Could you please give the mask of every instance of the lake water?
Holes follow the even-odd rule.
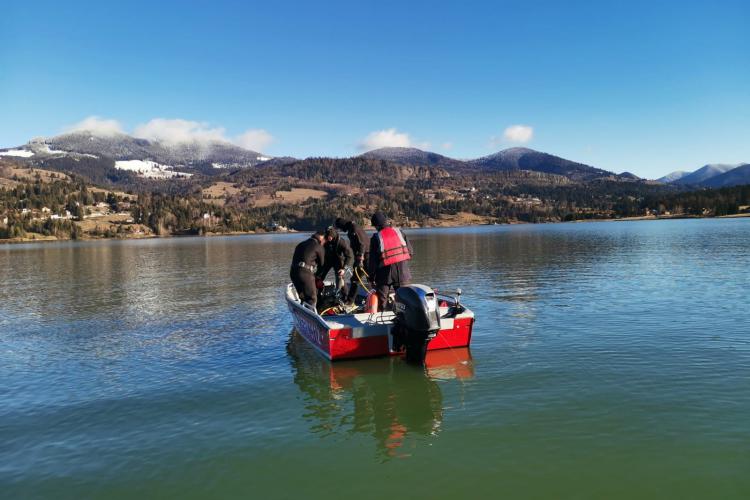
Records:
[[[384,494],[423,498],[750,498],[750,219],[504,226],[408,232],[415,250],[414,280],[447,289],[459,286],[477,318],[471,350],[444,351],[425,373],[394,358],[328,364],[292,333],[292,322],[282,299],[292,248],[304,235],[117,241],[1,246],[0,256],[0,498],[242,497],[247,498],[382,498]]]

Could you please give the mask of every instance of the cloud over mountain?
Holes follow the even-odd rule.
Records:
[[[254,151],[262,151],[276,139],[264,129],[249,129],[236,136],[228,136],[225,127],[213,126],[208,123],[176,118],[155,118],[134,127],[131,135],[137,138],[144,139],[170,146],[190,144],[207,145],[215,143],[233,144]],[[64,129],[65,133],[76,132],[88,132],[97,137],[112,137],[118,134],[123,134],[127,133],[118,120],[112,119],[106,119],[96,116],[90,116],[79,122]]]
[[[262,129],[250,129],[235,138],[234,143],[244,148],[256,151],[263,151],[276,139],[269,133]]]
[[[77,123],[64,128],[64,132],[69,133],[74,132],[87,131],[96,136],[103,137],[111,137],[118,134],[124,133],[124,129],[118,121],[113,119],[106,119],[96,116],[90,116]]]
[[[383,148],[396,147],[408,148],[413,147],[424,149],[429,148],[430,144],[426,142],[414,142],[408,133],[399,132],[396,128],[391,128],[372,132],[363,139],[358,146],[360,150],[366,151]]]
[[[518,124],[506,127],[501,136],[494,136],[490,138],[490,146],[494,148],[504,144],[510,143],[521,144],[527,143],[533,139],[534,130],[532,126]]]
[[[133,136],[172,145],[195,142],[201,143],[218,142],[229,142],[225,136],[225,129],[221,127],[210,127],[206,122],[199,122],[180,119],[173,119],[155,118],[144,124],[138,125],[133,132]]]

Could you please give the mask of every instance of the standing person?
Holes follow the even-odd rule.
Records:
[[[352,302],[357,294],[358,285],[360,280],[364,281],[367,275],[369,251],[369,246],[368,237],[365,231],[358,225],[352,221],[341,218],[337,218],[335,222],[335,227],[340,230],[346,232],[354,257],[354,266],[349,291],[347,295],[347,302]]]
[[[346,267],[351,267],[354,261],[354,255],[351,248],[345,239],[341,239],[336,228],[330,227],[326,229],[324,246],[325,248],[325,257],[324,264],[317,274],[320,279],[324,279],[331,268],[335,273],[336,286],[339,290],[345,288],[344,276]]]
[[[392,227],[383,213],[379,211],[372,216],[371,221],[377,232],[371,237],[369,255],[369,269],[370,279],[373,283],[378,296],[379,308],[383,309],[390,293],[400,287],[411,283],[411,274],[408,263],[413,254],[411,245],[399,229]]]
[[[317,289],[315,281],[315,274],[319,267],[323,266],[325,257],[323,244],[325,235],[321,232],[316,232],[308,239],[297,245],[294,251],[290,272],[290,277],[299,296],[302,302],[306,302],[315,308],[317,301]]]

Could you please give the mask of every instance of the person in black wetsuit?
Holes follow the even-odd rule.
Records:
[[[316,273],[319,278],[324,280],[329,271],[333,269],[335,273],[336,287],[342,290],[345,286],[344,277],[346,267],[351,267],[354,261],[354,255],[351,248],[345,239],[341,239],[336,228],[330,227],[325,231],[325,240],[324,244],[325,252],[325,259],[323,267]]]
[[[360,278],[364,282],[366,279],[366,271],[368,267],[369,247],[368,237],[365,231],[358,225],[352,221],[341,218],[337,218],[335,222],[335,227],[340,230],[346,232],[354,257],[354,266],[349,291],[347,295],[347,301],[351,302],[356,296]]]
[[[324,264],[325,254],[323,244],[325,235],[321,232],[317,232],[308,239],[297,245],[294,251],[290,272],[290,277],[299,296],[302,302],[306,302],[315,307],[317,302],[317,290],[315,279],[317,270]]]
[[[413,256],[412,246],[399,229],[392,227],[387,218],[382,212],[375,212],[370,221],[377,231],[371,238],[369,254],[369,273],[371,282],[379,296],[379,308],[382,310],[387,302],[389,294],[402,286],[411,284],[412,278],[408,262]]]

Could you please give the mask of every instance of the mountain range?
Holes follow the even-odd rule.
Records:
[[[750,184],[750,165],[746,164],[708,164],[692,172],[680,171],[674,172],[657,180],[660,182],[684,186],[695,187],[726,187],[738,185]]]
[[[137,138],[121,133],[102,135],[86,131],[79,131],[48,138],[33,139],[25,145],[0,151],[0,156],[13,156],[27,159],[32,162],[63,157],[115,160],[114,168],[133,171],[141,177],[156,178],[186,177],[196,173],[209,174],[220,174],[222,170],[287,164],[299,160],[289,157],[275,158],[225,142],[187,142],[173,144]],[[524,170],[559,175],[575,181],[585,181],[607,178],[619,180],[638,179],[631,174],[617,174],[545,153],[526,148],[510,148],[488,156],[469,160],[460,160],[415,148],[387,147],[366,152],[359,157],[371,160],[381,160],[393,163],[414,166],[437,167],[456,172],[509,171]]]
[[[34,139],[22,146],[0,150],[0,156],[9,156],[48,167],[55,162],[71,166],[71,160],[85,164],[88,172],[99,162],[106,168],[133,172],[136,176],[149,179],[185,178],[197,174],[217,177],[225,172],[255,167],[280,167],[300,160],[290,157],[272,157],[226,142],[214,141],[169,143],[138,138],[120,133],[103,135],[85,131],[78,131],[49,138]],[[636,181],[639,177],[627,172],[618,174],[592,166],[569,160],[550,154],[521,147],[509,148],[490,155],[474,159],[462,160],[415,148],[387,147],[366,152],[357,157],[416,167],[433,167],[456,173],[504,172],[528,171],[562,177],[574,182],[586,182],[599,180]],[[750,175],[744,165],[711,164],[692,172],[678,171],[658,179],[660,183],[700,187],[730,186],[750,183]]]
[[[121,133],[102,135],[84,131],[79,131],[48,138],[39,138],[13,149],[0,150],[0,156],[13,156],[37,160],[68,156],[74,158],[86,157],[91,158],[107,158],[116,161],[116,167],[128,171],[137,165],[143,168],[137,172],[146,173],[149,169],[164,172],[191,171],[203,169],[207,166],[218,169],[251,167],[272,158],[227,142],[213,141],[168,143],[137,138]]]

